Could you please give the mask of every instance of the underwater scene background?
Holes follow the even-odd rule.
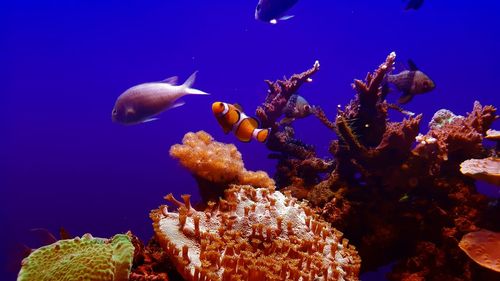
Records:
[[[171,191],[177,199],[182,194],[192,194],[192,202],[200,201],[196,180],[169,153],[170,146],[181,142],[185,132],[204,130],[218,141],[236,145],[248,170],[265,170],[271,177],[275,173],[277,160],[268,158],[269,150],[260,142],[242,143],[232,134],[225,135],[211,112],[212,102],[219,101],[241,104],[248,115],[254,116],[255,108],[265,100],[268,87],[263,80],[275,81],[309,69],[317,59],[322,66],[311,82],[302,86],[299,93],[312,105],[320,106],[331,121],[336,117],[338,104],[345,106],[354,96],[353,79],[364,79],[367,72],[372,71],[393,51],[397,53],[396,69],[411,59],[437,83],[432,92],[417,96],[403,108],[423,115],[419,130],[424,134],[434,113],[443,107],[461,115],[471,111],[475,100],[484,105],[499,106],[500,96],[497,83],[500,76],[500,1],[425,1],[421,9],[405,11],[403,0],[372,1],[300,1],[288,12],[296,17],[273,25],[255,20],[254,11],[257,1],[204,1],[198,0],[128,1],[1,1],[0,6],[0,79],[2,86],[0,93],[0,217],[1,232],[0,247],[1,280],[16,280],[15,257],[20,245],[40,247],[40,239],[30,230],[42,228],[57,234],[61,226],[74,235],[89,233],[97,237],[108,237],[130,230],[145,242],[154,234],[149,212],[164,203],[163,197]],[[157,121],[125,127],[111,121],[111,112],[116,98],[129,87],[145,82],[158,81],[177,74],[182,82],[197,69],[198,75],[194,87],[209,92],[209,96],[185,96],[185,105],[162,113]],[[315,146],[320,157],[331,157],[327,148],[337,136],[312,115],[294,122],[296,138]],[[480,191],[494,198],[500,197],[499,188],[479,182]],[[361,275],[363,280],[384,280],[383,272]],[[391,110],[389,118],[400,121],[404,116]],[[390,92],[387,99],[395,103],[400,93]],[[493,127],[499,129],[498,121]]]

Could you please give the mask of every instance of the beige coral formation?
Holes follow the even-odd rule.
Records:
[[[479,180],[483,180],[492,184],[500,185],[500,158],[494,157],[488,157],[490,158],[478,159],[470,159],[465,161],[461,163],[460,167],[460,171],[465,175],[472,177]]]
[[[342,239],[342,234],[325,222],[305,203],[299,202],[288,193],[284,194],[271,188],[256,188],[246,185],[242,186],[232,185],[225,193],[225,199],[221,199],[215,204],[210,204],[206,211],[197,211],[191,207],[188,196],[183,196],[184,203],[179,202],[169,195],[165,198],[178,206],[178,212],[171,212],[165,205],[151,212],[151,216],[157,238],[176,266],[179,273],[187,280],[357,280],[360,268],[360,259],[354,247],[348,244],[348,239]]]
[[[44,280],[42,281],[61,280],[71,281],[82,280],[119,281],[128,281],[135,249],[128,235],[124,234],[119,234],[110,239],[95,238],[89,234],[85,234],[81,238],[77,237],[73,239],[60,240],[52,244],[40,248],[36,250],[23,260],[22,267],[17,280],[19,281]]]
[[[487,130],[485,138],[489,140],[493,140],[500,141],[500,131],[491,129]]]
[[[484,230],[479,231],[470,233],[464,235],[459,244],[459,247],[473,260],[480,265],[500,273],[500,233],[482,229]]]
[[[226,144],[215,141],[212,136],[202,130],[196,133],[190,132],[185,135],[181,144],[173,145],[170,150],[170,155],[179,160],[181,164],[191,172],[199,182],[202,196],[204,201],[215,200],[222,195],[222,191],[231,184],[251,185],[255,187],[271,187],[275,185],[274,181],[263,171],[249,171],[245,169],[241,154],[233,144]],[[208,194],[211,192],[216,194]],[[220,188],[220,191],[215,190]]]

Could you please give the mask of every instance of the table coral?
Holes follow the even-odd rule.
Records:
[[[304,203],[299,202],[288,194],[284,194],[271,188],[254,188],[250,186],[235,186],[225,191],[225,197],[204,211],[196,211],[191,206],[187,196],[182,204],[170,196],[166,197],[179,207],[178,212],[172,212],[164,205],[151,213],[156,235],[185,280],[358,280],[360,260],[353,246],[348,244],[348,240],[342,237],[341,233],[333,229],[317,215]]]
[[[50,245],[41,247],[33,252],[23,260],[21,270],[18,276],[18,281],[39,280],[47,281],[54,280],[99,280],[128,281],[134,253],[134,247],[130,240],[129,236],[125,234],[119,234],[108,240],[107,239],[95,238],[89,234],[85,234],[81,238],[77,237],[73,239],[64,240],[60,240]]]
[[[467,160],[461,163],[461,167],[460,171],[465,175],[472,177],[479,180],[483,180],[490,183],[500,186],[500,159],[495,157],[479,159],[473,159]]]
[[[480,265],[500,273],[500,233],[490,231],[486,230],[481,230],[475,232],[469,233],[463,236],[459,244],[460,248],[473,260]]]
[[[181,144],[173,145],[170,150],[170,155],[179,160],[181,164],[193,174],[199,183],[201,196],[204,202],[216,199],[223,194],[224,189],[231,184],[246,184],[258,187],[269,187],[274,186],[274,181],[263,171],[249,171],[245,169],[241,154],[233,144],[226,144],[214,141],[213,137],[203,131],[195,133],[190,132],[185,135]]]

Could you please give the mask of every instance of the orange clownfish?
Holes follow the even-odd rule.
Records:
[[[212,104],[212,110],[218,122],[221,126],[225,134],[227,134],[232,131],[239,140],[245,142],[249,142],[253,138],[260,142],[265,142],[269,135],[271,129],[264,129],[258,128],[259,126],[258,122],[255,118],[247,116],[239,105],[235,104],[234,105],[222,102],[216,102]]]

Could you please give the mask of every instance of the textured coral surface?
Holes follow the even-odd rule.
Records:
[[[500,186],[500,158],[494,157],[479,159],[470,159],[462,162],[460,171],[465,175],[470,176],[476,179],[483,180],[496,185]]]
[[[106,280],[119,281],[128,281],[134,253],[134,247],[128,235],[122,234],[115,235],[111,240],[92,237],[90,234],[86,234],[81,237],[68,240],[60,240],[53,244],[42,247],[36,250],[23,260],[21,270],[18,276],[18,281],[31,281],[36,280],[40,281],[61,280],[89,280],[102,281]]]
[[[486,230],[479,230],[481,231],[473,232],[469,233],[463,236],[459,244],[460,248],[472,259],[480,265],[498,272],[500,272],[500,233],[490,231]]]
[[[357,280],[360,266],[360,260],[355,250],[342,235],[321,219],[304,203],[299,203],[295,198],[270,188],[262,188],[256,189],[250,186],[233,186],[225,192],[225,198],[203,212],[194,210],[190,205],[188,197],[183,197],[186,201],[182,204],[169,196],[170,200],[179,206],[178,212],[172,212],[164,205],[151,213],[157,237],[183,277],[187,280]]]
[[[274,181],[263,171],[249,171],[245,169],[241,154],[233,144],[226,144],[214,141],[213,137],[204,131],[200,131],[196,133],[191,132],[186,134],[183,139],[183,144],[173,145],[170,150],[170,155],[179,160],[181,164],[191,172],[199,182],[202,196],[205,202],[216,199],[222,195],[224,189],[230,184],[248,184],[257,187],[269,187],[274,186]]]

